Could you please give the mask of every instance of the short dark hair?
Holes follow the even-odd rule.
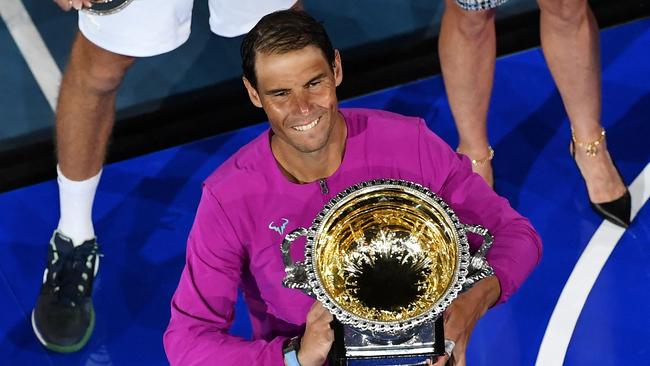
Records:
[[[322,24],[303,11],[295,10],[284,10],[265,15],[245,37],[242,43],[240,51],[242,60],[242,66],[244,75],[254,88],[258,85],[255,72],[255,61],[257,53],[280,54],[302,49],[310,45],[318,47],[322,52],[329,64],[334,67],[335,52],[330,40]]]

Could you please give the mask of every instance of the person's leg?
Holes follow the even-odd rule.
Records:
[[[117,91],[126,72],[133,62],[134,58],[109,52],[97,46],[78,33],[74,41],[68,65],[64,73],[60,91],[56,115],[56,134],[60,192],[61,217],[58,229],[77,245],[95,236],[91,218],[91,211],[94,193],[105,157],[109,139],[113,127],[115,112],[115,102]]]
[[[74,41],[68,65],[63,76],[56,113],[56,132],[61,216],[58,227],[50,241],[48,260],[40,293],[32,315],[32,324],[37,338],[48,349],[59,352],[73,352],[83,347],[88,340],[94,327],[94,310],[91,297],[93,283],[98,267],[98,247],[93,230],[91,215],[93,201],[114,120],[116,93],[126,72],[134,58],[112,53],[96,46],[79,33]]]
[[[69,62],[63,76],[57,108],[56,121],[57,156],[61,170],[69,179],[79,181],[96,175],[102,167],[106,152],[106,148],[113,125],[115,113],[115,102],[117,91],[128,68],[132,65],[134,58],[109,52],[93,44],[78,32],[73,45]]]
[[[558,88],[571,123],[577,141],[586,142],[598,141],[601,135],[602,127],[600,122],[601,112],[601,88],[599,50],[599,38],[597,24],[586,0],[538,0],[541,12],[541,38],[543,52],[550,70]],[[599,203],[612,201],[624,195],[626,191],[626,187],[617,172],[607,150],[606,140],[598,146],[599,152],[594,156],[589,156],[584,148],[575,146],[575,159],[586,182],[590,200],[595,203]]]
[[[94,15],[87,12],[79,12],[79,32],[74,41],[71,54],[62,81],[56,115],[56,131],[61,217],[58,226],[49,242],[48,258],[41,288],[32,316],[33,329],[40,342],[49,349],[60,352],[73,352],[84,346],[92,333],[95,318],[92,296],[93,283],[98,267],[98,245],[94,233],[91,215],[93,202],[115,117],[115,103],[117,92],[127,71],[137,57],[155,56],[175,49],[189,38],[193,0],[141,0],[132,2],[118,12],[108,15]]]
[[[439,54],[445,88],[459,135],[458,151],[475,160],[484,160],[484,162],[473,166],[474,171],[480,174],[492,187],[493,181],[491,162],[485,159],[489,157],[489,144],[487,134],[487,115],[493,82],[496,48],[494,21],[495,10],[473,11],[462,10],[453,0],[446,0],[439,38]]]

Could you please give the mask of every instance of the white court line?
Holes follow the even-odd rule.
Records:
[[[607,221],[603,221],[583,252],[566,283],[549,321],[537,357],[536,366],[555,366],[562,365],[576,324],[587,298],[603,267],[625,230]],[[650,165],[649,163],[634,181],[629,188],[632,198],[632,218],[634,218],[640,209],[645,203],[650,195]]]
[[[52,110],[55,110],[59,87],[61,80],[61,72],[58,67],[23,4],[21,0],[0,0],[0,15],[7,26],[11,35],[26,61],[31,71],[45,96]]]

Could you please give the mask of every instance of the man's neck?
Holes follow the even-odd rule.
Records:
[[[331,176],[338,169],[341,164],[344,154],[347,135],[347,127],[342,115],[339,114],[336,124],[333,129],[327,146],[317,152],[311,153],[303,153],[295,151],[292,147],[285,146],[282,148],[272,150],[279,167],[285,176],[290,180],[296,183],[310,183]]]

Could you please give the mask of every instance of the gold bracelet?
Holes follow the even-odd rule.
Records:
[[[466,154],[463,155],[466,155],[470,159],[473,166],[479,166],[483,165],[492,160],[495,154],[493,148],[490,146],[488,146],[488,156],[484,158],[480,159],[473,159]],[[457,148],[456,152],[463,154],[462,152],[460,152]]]
[[[594,157],[598,154],[599,149],[598,148],[600,144],[604,141],[605,137],[605,129],[601,127],[601,132],[599,138],[596,140],[588,142],[581,142],[576,139],[574,130],[571,129],[572,136],[572,140],[575,145],[584,149],[587,156]]]

